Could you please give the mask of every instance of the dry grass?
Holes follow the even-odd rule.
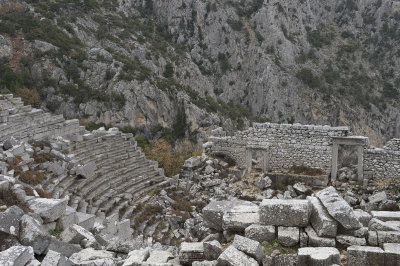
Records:
[[[36,164],[37,163],[42,163],[50,161],[55,157],[52,154],[48,153],[43,153],[37,154],[39,153],[35,153],[33,154],[33,158]]]
[[[2,194],[1,192],[0,195],[0,200],[2,205],[7,205],[5,206],[10,207],[14,205],[18,206],[20,208],[26,213],[31,211],[27,203],[19,200],[18,199],[14,192],[10,189],[6,190],[3,190]]]
[[[375,186],[379,189],[379,190],[388,188],[388,187],[394,183],[393,179],[389,178],[384,178],[382,179],[377,179],[373,181]]]
[[[45,177],[45,176],[43,173],[31,170],[27,170],[29,171],[22,172],[19,177],[19,179],[20,181],[30,185],[35,186],[39,184],[41,184]]]
[[[179,173],[181,168],[183,165],[185,160],[193,156],[197,156],[201,155],[201,149],[194,149],[188,142],[184,142],[180,148],[173,148],[165,139],[161,139],[148,146],[144,147],[143,151],[145,154],[147,159],[153,160],[158,162],[160,167],[164,169],[166,176],[171,177]]]
[[[138,229],[141,224],[146,221],[148,221],[149,226],[153,221],[151,218],[156,215],[162,213],[163,208],[162,207],[161,205],[157,204],[149,204],[145,206],[140,208],[141,210],[139,214],[135,217],[135,222],[133,227],[136,229]]]

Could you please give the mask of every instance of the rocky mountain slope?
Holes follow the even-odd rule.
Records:
[[[44,105],[53,112],[62,113],[67,117],[79,117],[82,121],[108,124],[133,129],[143,125],[158,130],[165,128],[181,128],[170,133],[179,136],[193,136],[197,130],[214,125],[223,125],[226,129],[243,128],[252,120],[288,123],[296,122],[350,126],[356,134],[369,136],[373,144],[379,145],[388,139],[400,135],[399,77],[400,53],[400,2],[385,0],[344,0],[327,2],[319,0],[263,0],[240,1],[158,0],[97,0],[15,1],[1,0],[0,5],[0,58],[1,91],[15,93],[30,99],[33,105]]]

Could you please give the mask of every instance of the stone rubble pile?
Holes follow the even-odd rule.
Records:
[[[180,261],[185,264],[192,262],[196,259],[203,261],[192,265],[280,265],[284,260],[287,265],[327,265],[340,264],[342,258],[338,248],[346,248],[347,265],[397,265],[400,260],[400,235],[399,220],[400,212],[373,211],[369,213],[359,209],[355,210],[341,197],[333,187],[328,187],[305,199],[265,199],[258,205],[254,203],[237,199],[218,201],[211,201],[203,210],[204,225],[216,232],[216,237],[221,243],[231,245],[217,256],[212,259],[203,257],[199,259],[208,242],[182,243],[180,254]],[[296,254],[273,254],[266,256],[263,246],[276,241],[281,247],[299,247]],[[231,213],[235,213],[233,220]]]

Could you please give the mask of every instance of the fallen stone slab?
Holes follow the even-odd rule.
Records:
[[[217,261],[218,261],[218,265],[235,266],[240,266],[244,265],[249,266],[257,266],[259,265],[257,261],[244,253],[235,248],[232,244],[220,255]]]
[[[128,253],[128,257],[127,258],[122,266],[133,266],[140,265],[140,263],[146,261],[150,255],[150,249],[148,248],[144,248],[146,249],[134,250]]]
[[[352,209],[350,205],[339,195],[334,187],[330,186],[318,192],[316,195],[319,199],[324,207],[326,208],[328,213],[346,229],[357,229],[362,227],[362,225],[357,218]]]
[[[341,264],[340,259],[340,253],[337,248],[331,247],[305,247],[307,248],[302,248],[298,249],[298,265],[304,265],[323,266],[336,264],[339,265]]]
[[[316,233],[312,227],[307,227],[305,230],[308,236],[308,245],[312,247],[335,247],[336,245],[336,243],[335,238],[319,237]]]
[[[11,208],[13,207],[9,207],[5,212],[0,212],[0,232],[3,232],[14,236],[18,236],[19,232],[19,228],[20,220],[23,215],[23,211],[22,213],[18,211],[14,212]]]
[[[368,245],[373,246],[378,246],[378,239],[377,232],[375,231],[370,231],[369,230],[367,239]]]
[[[298,200],[268,199],[264,199],[260,205],[260,223],[264,225],[272,225],[292,227],[295,226],[300,227],[304,227],[308,225],[309,221],[309,208],[307,200]]]
[[[192,266],[217,266],[217,262],[218,264],[217,260],[212,260],[214,261],[197,261],[193,262]]]
[[[289,227],[279,226],[278,229],[278,243],[282,245],[282,246],[291,247],[297,245],[299,242],[300,232],[298,227]]]
[[[223,215],[223,230],[235,231],[244,232],[245,228],[252,224],[256,224],[259,223],[259,206],[247,206],[239,205],[233,207],[225,213]]]
[[[80,252],[82,249],[79,244],[72,244],[64,242],[59,240],[54,237],[52,237],[50,241],[50,243],[47,250],[51,250],[59,253],[62,254],[67,257],[70,257],[72,254]]]
[[[95,162],[92,161],[84,165],[79,165],[76,170],[76,174],[81,176],[85,178],[90,178],[94,177],[96,169],[97,169]]]
[[[57,252],[50,250],[49,250],[46,255],[41,264],[41,266],[72,266],[73,264],[70,260],[61,254]]]
[[[95,250],[92,248],[86,248],[88,249],[84,249],[77,253],[72,254],[69,259],[75,264],[80,265],[88,265],[86,264],[93,265],[114,265],[116,264],[114,260],[115,256],[116,257],[115,253],[109,251],[101,250]],[[96,262],[100,262],[104,264],[96,264]],[[113,263],[115,264],[109,264],[111,263],[109,262]]]
[[[223,201],[211,201],[208,205],[204,207],[202,211],[204,221],[204,226],[213,229],[220,231],[223,231],[223,215],[230,210],[235,207],[241,209],[247,207],[255,208],[257,205],[248,201],[236,200],[225,200]]]
[[[79,244],[84,247],[90,247],[94,248],[99,247],[99,244],[92,233],[82,227],[78,225],[72,225],[60,234],[60,239],[65,242],[72,244]]]
[[[76,212],[77,220],[78,220],[77,224],[82,227],[88,230],[91,230],[94,226],[95,221],[96,217],[95,215],[91,214],[84,213],[80,212]]]
[[[366,239],[364,238],[360,238],[352,236],[344,235],[337,235],[336,237],[336,241],[342,245],[345,246],[351,246],[355,245],[360,246],[366,246],[367,244]]]
[[[56,229],[62,231],[74,224],[78,224],[78,219],[77,212],[72,208],[68,206],[67,205],[65,214],[57,220]]]
[[[47,223],[56,221],[56,220],[64,215],[66,211],[67,201],[68,200],[56,199],[40,198],[36,198],[28,201],[29,207],[32,210],[36,213],[40,215],[43,220]]]
[[[369,203],[373,204],[375,203],[379,203],[383,201],[387,200],[387,196],[385,192],[386,191],[383,191],[376,193],[368,197]]]
[[[400,243],[400,231],[377,231],[378,245],[381,246],[385,243]]]
[[[378,247],[362,246],[351,246],[347,248],[347,265],[350,266],[359,266],[363,265],[374,266],[380,266],[384,265],[385,257],[385,253],[382,249]]]
[[[275,239],[276,235],[276,230],[275,226],[269,226],[257,224],[252,224],[245,229],[245,237],[255,240],[261,243],[265,241],[270,241]]]
[[[392,243],[384,243],[383,246],[383,248],[385,252],[385,266],[399,266],[400,264],[400,244]]]
[[[358,229],[351,230],[347,230],[340,226],[338,232],[338,234],[344,235],[348,235],[356,237],[364,237],[364,238],[368,236],[368,227],[362,227]]]
[[[375,218],[376,218],[382,221],[400,221],[400,211],[371,211],[371,215]]]
[[[192,262],[196,261],[200,261],[204,260],[204,246],[202,242],[182,242],[180,247],[179,258],[180,263],[184,265],[188,265],[192,264]]]
[[[117,235],[120,239],[125,240],[127,240],[131,238],[132,237],[133,229],[131,229],[130,224],[130,220],[128,219],[126,219],[119,222],[117,222]]]
[[[28,246],[29,247],[23,246],[14,246],[4,251],[0,252],[0,265],[9,266],[20,266],[25,265],[30,261],[34,259],[34,255],[33,248]]]
[[[150,254],[149,258],[145,261],[148,263],[157,264],[163,263],[167,263],[169,259],[173,258],[174,257],[171,252],[162,250],[153,250],[149,252],[151,253]]]
[[[395,226],[394,226],[388,221],[389,222],[385,222],[375,218],[372,218],[369,223],[368,225],[368,229],[370,230],[377,231],[397,231],[399,227]]]
[[[232,244],[238,250],[243,252],[249,256],[255,259],[257,262],[262,263],[263,259],[265,256],[264,250],[260,243],[259,242],[236,234],[234,240]]]
[[[203,242],[204,252],[204,256],[205,260],[212,261],[216,261],[222,252],[222,247],[220,243],[216,240],[212,240],[212,241]]]
[[[34,253],[39,255],[45,253],[47,248],[50,243],[50,238],[51,238],[50,234],[46,231],[44,229],[35,219],[28,215],[21,216],[20,227],[20,232],[19,237],[21,244],[33,247]]]
[[[368,226],[370,219],[371,221],[372,215],[365,211],[360,209],[354,209],[354,213],[357,218],[362,224],[364,226]]]
[[[312,226],[318,235],[322,237],[335,237],[337,233],[337,229],[338,223],[331,217],[318,198],[314,197],[307,197],[307,201],[308,200],[311,207],[310,216],[310,222]]]

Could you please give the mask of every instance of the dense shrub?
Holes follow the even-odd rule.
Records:
[[[301,70],[297,72],[296,77],[301,80],[310,87],[313,88],[319,87],[320,85],[320,79],[312,73],[311,69],[306,68],[302,68]]]

